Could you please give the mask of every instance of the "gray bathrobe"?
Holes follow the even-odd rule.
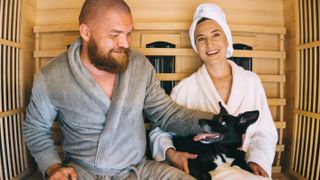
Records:
[[[146,146],[146,139],[144,123],[144,114],[156,125],[167,131],[171,131],[181,135],[199,132],[200,128],[197,123],[199,118],[211,118],[212,114],[196,111],[187,110],[176,104],[168,97],[160,86],[153,67],[142,54],[132,50],[129,57],[129,67],[123,74],[117,74],[114,90],[111,99],[107,97],[81,62],[80,57],[81,40],[77,39],[68,51],[58,56],[42,69],[34,83],[31,99],[27,109],[23,130],[27,144],[31,153],[36,160],[42,173],[54,163],[62,163],[55,149],[51,128],[55,118],[59,119],[63,136],[63,149],[65,153],[73,162],[81,165],[95,175],[114,175],[138,163],[144,158]]]

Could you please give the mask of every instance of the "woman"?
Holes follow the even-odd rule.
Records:
[[[203,64],[198,71],[180,82],[172,91],[171,96],[178,104],[186,106],[189,108],[218,113],[220,110],[218,102],[221,101],[223,105],[230,114],[235,116],[246,111],[253,110],[259,110],[260,114],[259,118],[247,131],[242,148],[247,152],[246,159],[256,176],[271,177],[271,173],[277,139],[277,132],[267,102],[266,96],[263,87],[259,78],[255,73],[245,70],[226,58],[231,57],[233,52],[231,32],[227,23],[225,15],[219,6],[210,3],[206,3],[198,6],[196,10],[192,24],[189,31],[190,38],[193,49],[198,53],[203,62]],[[154,159],[161,161],[166,159],[173,165],[189,173],[187,158],[196,158],[196,154],[175,151],[171,139],[171,134],[161,131],[158,127],[150,133],[151,146]],[[245,178],[254,179],[258,177],[236,167],[228,167],[218,168],[211,174],[214,179],[224,178],[227,176],[239,177],[240,174]]]

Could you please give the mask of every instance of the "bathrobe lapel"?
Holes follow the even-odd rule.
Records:
[[[128,92],[130,77],[131,72],[130,63],[127,69],[123,74],[117,75],[115,86],[113,91],[112,100],[106,119],[105,125],[100,137],[97,154],[96,156],[95,165],[99,166],[101,164],[106,163],[107,159],[109,155],[109,151],[115,138],[116,132],[118,128],[119,122],[120,122],[123,109]]]
[[[80,54],[81,40],[77,39],[70,48],[68,52],[68,56],[70,68],[74,77],[81,88],[103,111],[107,114],[111,101],[110,101],[109,97],[107,97],[103,91],[93,78],[89,72],[83,65],[80,58]]]
[[[101,109],[106,115],[106,119],[105,123],[104,128],[101,134],[96,157],[95,163],[99,168],[99,164],[104,163],[108,154],[108,147],[110,147],[115,137],[116,132],[118,124],[119,124],[122,110],[126,97],[130,76],[131,70],[129,66],[125,73],[116,76],[116,80],[111,101],[109,97],[107,97],[103,91],[93,78],[87,69],[81,64],[80,54],[81,40],[78,38],[70,48],[68,55],[70,67],[73,74],[76,80],[81,88]]]
[[[202,65],[196,75],[199,83],[199,87],[201,92],[200,94],[203,94],[207,99],[208,97],[208,101],[203,103],[209,103],[210,107],[212,108],[208,109],[213,112],[219,112],[220,110],[219,104],[217,102],[221,101],[223,105],[230,114],[237,115],[244,96],[245,90],[245,88],[244,83],[240,83],[246,80],[239,69],[240,67],[233,62],[228,60],[228,63],[231,65],[233,77],[231,92],[229,99],[227,103],[224,102],[221,97],[214,85],[211,79],[205,66],[206,65]]]
[[[229,114],[235,115],[235,116],[239,114],[239,111],[243,100],[245,95],[245,89],[248,88],[244,85],[247,83],[242,83],[246,81],[245,76],[243,73],[243,71],[241,71],[242,67],[240,67],[232,61],[228,60],[228,62],[231,66],[232,70],[233,78],[232,86],[230,96],[226,107]]]
[[[219,112],[220,110],[220,108],[217,102],[221,101],[222,102],[223,102],[212,81],[205,66],[206,65],[202,65],[197,73],[196,78],[197,79],[199,83],[199,87],[200,91],[199,95],[203,96],[206,98],[201,98],[206,102],[200,102],[203,103],[209,104],[209,111],[215,112]]]

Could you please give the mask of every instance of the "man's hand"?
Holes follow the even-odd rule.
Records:
[[[188,166],[188,159],[194,159],[198,156],[196,154],[192,154],[185,152],[175,151],[174,149],[170,148],[166,151],[166,156],[169,162],[174,166],[180,169],[189,174],[190,174]]]
[[[267,173],[262,167],[257,164],[253,162],[250,162],[248,163],[254,174],[257,175],[265,177],[269,177]]]
[[[47,173],[49,177],[49,180],[67,180],[71,179],[72,180],[77,180],[77,174],[75,170],[71,167],[62,167],[61,164],[55,164],[48,168]]]

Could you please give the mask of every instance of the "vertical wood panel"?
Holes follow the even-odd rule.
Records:
[[[305,147],[303,152],[304,154],[303,158],[302,173],[305,177],[307,169],[307,161],[308,163],[307,154],[309,149],[309,145],[310,141],[309,143],[310,129],[310,119],[312,118],[307,117],[304,125],[306,129],[305,134],[304,134],[306,138],[305,139],[305,143],[304,147]]]
[[[4,152],[4,146],[2,145],[0,147],[0,179],[3,180],[5,176],[4,172],[7,170],[5,169],[6,167],[5,165],[1,165],[4,163],[4,158],[2,157],[5,157]],[[3,135],[4,131],[3,122],[3,118],[0,118],[0,143],[2,144],[4,142],[4,133]]]
[[[17,1],[17,26],[16,30],[17,28],[16,42],[20,42],[21,32],[22,31],[21,27],[20,23],[21,25],[21,19],[19,18],[21,13],[21,1]]]
[[[16,24],[17,26],[17,9],[16,5],[18,2],[17,0],[13,0],[12,11],[13,11],[12,14],[12,34],[13,32],[12,36],[12,40],[13,42],[17,42],[16,37],[16,33],[18,30]]]
[[[317,76],[316,74],[317,78],[317,82],[318,84],[317,89],[318,87],[317,91],[318,93],[317,104],[318,106],[317,113],[320,113],[320,81],[319,83],[320,79],[320,68],[318,68],[317,71]],[[315,48],[317,49],[317,55],[315,59],[316,59],[316,63],[317,62],[319,63],[317,67],[320,67],[320,62],[318,62],[317,59],[320,59],[320,47]],[[320,18],[318,19],[319,21],[319,25],[320,23]],[[320,26],[318,30],[320,31]],[[320,8],[319,9],[320,11]]]
[[[11,115],[4,115],[9,111],[14,111],[22,107],[21,100],[22,97],[21,92],[21,82],[20,78],[21,72],[20,66],[21,60],[20,49],[23,47],[20,43],[20,7],[21,0],[0,0],[0,39],[1,37],[0,51],[0,111],[1,115],[0,122],[0,179],[3,180],[11,179],[16,176],[24,170],[26,166],[26,156],[22,133],[21,132],[22,116],[20,115],[21,111]]]
[[[308,165],[307,169],[308,167],[307,177],[314,177],[315,165],[314,167],[315,163],[316,154],[315,154],[317,149],[316,147],[317,139],[316,135],[317,131],[316,122],[317,124],[317,119],[313,117],[311,127],[312,127],[311,134],[311,139],[310,141],[315,143],[311,143],[309,154],[308,161],[309,161]]]
[[[297,140],[297,133],[294,133],[293,136],[292,141],[293,141],[291,153],[290,158],[290,164],[289,168],[293,170],[295,170],[296,160],[296,154],[297,142],[296,144]],[[296,114],[294,117],[293,126],[293,130],[295,130],[296,132],[297,128],[297,120],[298,118]]]
[[[17,176],[19,172],[21,172],[19,156],[18,145],[19,145],[18,143],[18,139],[20,138],[17,133],[17,121],[21,120],[16,116],[18,115],[14,115],[13,117],[13,121],[12,125],[13,129],[14,142],[13,140],[14,147],[13,151],[12,151],[15,159],[14,161],[15,163],[14,169],[15,167],[16,169],[14,176]]]
[[[3,108],[4,100],[5,99],[2,99],[3,93],[4,95],[3,86],[4,81],[5,83],[4,78],[3,70],[4,66],[4,64],[3,66],[4,61],[2,61],[3,57],[3,48],[4,46],[0,44],[0,60],[1,58],[0,65],[0,71],[1,69],[0,74],[0,96],[2,100],[0,101],[0,112],[4,111],[4,106]]]
[[[296,116],[298,117],[297,120],[297,139],[296,137],[297,141],[296,150],[295,156],[296,154],[295,159],[294,157],[295,163],[294,169],[297,173],[299,171],[298,168],[299,160],[300,148],[301,150],[300,146],[301,147],[300,143],[301,145],[300,141],[301,143],[301,135],[300,137],[301,132],[301,128],[302,118],[301,116]]]
[[[3,12],[4,10],[3,25],[3,32],[4,30],[3,35],[3,39],[7,39],[7,32],[8,20],[7,16],[8,6],[8,1],[4,1],[4,8]]]
[[[40,58],[36,57],[38,58],[35,58],[35,73],[36,75],[39,71],[41,65],[40,62]],[[40,34],[38,33],[36,33],[36,43],[35,50],[37,50],[35,51],[40,50]]]
[[[4,39],[3,38],[3,24],[4,26],[3,17],[4,19],[3,15],[4,7],[3,9],[4,5],[4,1],[0,1],[0,38]]]
[[[283,52],[284,50],[285,52],[285,37],[282,33],[280,36],[279,34],[279,50]],[[279,65],[280,75],[285,75],[285,60],[284,58],[280,58],[279,61]],[[285,87],[284,83],[280,83],[279,92],[280,90],[279,94],[280,98],[284,98],[285,97],[284,93],[285,91]],[[284,121],[284,106],[280,106],[279,108],[279,112],[280,116],[279,119],[280,121]],[[283,129],[279,129],[279,135],[278,144],[283,144]],[[282,153],[277,153],[277,160],[276,165],[279,166],[280,166],[281,154]]]
[[[12,30],[13,32],[12,25],[12,19],[13,21],[12,12],[13,8],[12,7],[11,9],[13,0],[8,0],[9,2],[8,18],[8,37],[7,39],[11,41],[12,41],[12,32],[13,34]]]
[[[5,136],[5,144],[4,142],[5,149],[7,168],[8,174],[7,176],[10,180],[12,177],[12,171],[11,164],[12,162],[10,156],[10,151],[9,138],[8,121],[8,117],[6,117],[4,118]]]
[[[293,140],[293,153],[292,157],[298,158],[300,160],[292,159],[291,164],[291,169],[299,175],[307,179],[319,179],[319,172],[320,168],[319,159],[319,124],[320,88],[319,81],[320,77],[319,56],[319,44],[317,43],[319,35],[319,11],[318,13],[319,4],[318,0],[296,0],[297,9],[295,14],[298,18],[297,27],[297,43],[296,47],[298,56],[296,65],[297,69],[296,79],[298,83],[296,97],[295,122],[297,127],[295,129],[295,137]]]
[[[7,46],[4,45],[3,48],[3,71],[2,69],[3,75],[3,100],[4,104],[3,105],[3,111],[8,111],[7,104],[8,104],[7,97],[7,87],[8,89],[7,84],[7,60],[6,62],[7,56]]]
[[[320,159],[318,156],[317,161],[318,161],[317,163],[317,167],[314,168],[314,169],[316,173],[315,179],[319,179],[320,177]],[[318,147],[318,152],[315,151],[315,153],[317,153],[319,157],[320,152],[319,147],[320,142],[319,144],[319,136],[316,136],[317,141],[316,142],[316,146],[314,147]],[[320,129],[319,131],[320,127],[320,121],[318,118],[317,125],[317,131],[316,129],[317,133],[318,135],[320,132],[319,133]],[[316,157],[314,160],[316,161]]]

